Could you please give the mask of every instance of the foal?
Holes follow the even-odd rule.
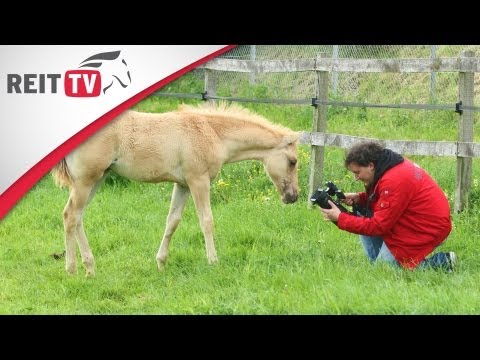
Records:
[[[70,195],[63,212],[65,236],[66,272],[77,273],[75,240],[77,240],[87,276],[94,276],[94,258],[83,227],[83,213],[109,169],[132,180],[155,183],[164,181],[175,182],[164,234],[156,258],[159,271],[163,270],[166,263],[170,241],[180,221],[187,200],[191,192],[204,238],[208,264],[216,263],[217,259],[213,236],[213,218],[210,202],[210,184],[224,164],[252,159],[261,161],[285,204],[292,203],[298,199],[297,158],[297,145],[299,134],[285,127],[271,123],[264,118],[236,105],[208,103],[198,107],[181,105],[177,111],[162,113],[143,113],[129,110],[124,112],[73,151],[51,170],[58,186],[67,185],[70,189]]]

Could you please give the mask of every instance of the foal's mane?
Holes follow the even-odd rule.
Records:
[[[194,106],[185,104],[180,104],[177,110],[179,112],[218,116],[226,116],[235,120],[240,120],[256,124],[262,127],[266,128],[283,135],[292,135],[296,133],[287,127],[277,124],[271,122],[262,116],[252,112],[248,109],[235,104],[222,101],[217,104],[210,102],[204,103],[198,106]]]

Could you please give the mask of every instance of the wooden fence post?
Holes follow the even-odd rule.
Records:
[[[457,213],[464,209],[468,201],[468,197],[470,190],[472,170],[472,157],[463,157],[457,155],[456,189],[455,194],[454,212]],[[473,106],[474,90],[474,72],[459,72],[459,84],[458,101],[461,101],[463,106]],[[474,114],[472,110],[465,109],[460,113],[458,125],[458,142],[473,142],[473,136]],[[460,58],[467,58],[472,57],[475,55],[473,51],[463,51]]]
[[[254,62],[255,60],[256,62],[256,45],[250,45],[250,60]],[[250,83],[251,85],[255,85],[256,79],[256,75],[254,70],[251,70],[250,75],[249,73]]]
[[[216,94],[217,77],[215,71],[216,70],[205,69],[205,74],[204,91],[206,91],[208,96],[215,96]],[[211,102],[215,102],[215,100],[214,99],[210,99],[207,101]]]
[[[311,145],[310,169],[309,182],[309,195],[308,199],[310,199],[311,195],[322,185],[324,162],[324,153],[325,145]],[[319,101],[328,101],[328,94],[329,80],[327,71],[316,71],[316,96]],[[314,111],[314,114],[312,132],[325,132],[327,127],[327,105],[323,104],[319,104]],[[318,54],[317,58],[327,58],[327,53]],[[308,207],[311,208],[312,204],[308,201]]]
[[[430,74],[430,103],[436,103],[437,98],[436,95],[436,73],[437,72],[433,71]],[[431,59],[433,60],[437,58],[436,53],[437,47],[439,46],[435,45],[431,45]]]

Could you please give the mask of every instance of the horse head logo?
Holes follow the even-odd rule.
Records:
[[[102,89],[104,94],[115,84],[119,84],[123,88],[125,88],[131,84],[131,77],[125,60],[120,55],[121,51],[113,51],[111,52],[107,52],[96,54],[86,59],[80,63],[80,68],[87,67],[98,68],[102,67],[102,73],[103,83],[106,84]]]

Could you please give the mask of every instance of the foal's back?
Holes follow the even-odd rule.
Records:
[[[95,176],[96,172],[103,172],[108,168],[123,176],[137,181],[152,182],[171,181],[186,184],[186,174],[193,172],[205,172],[211,167],[217,170],[221,163],[217,158],[222,151],[214,130],[209,126],[207,118],[201,115],[175,112],[163,113],[144,113],[128,110],[120,115],[78,148],[67,157],[67,162],[74,176]]]

